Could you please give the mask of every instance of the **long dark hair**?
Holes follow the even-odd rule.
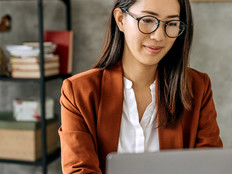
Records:
[[[160,116],[159,125],[167,127],[174,127],[179,121],[184,108],[188,110],[191,109],[192,91],[191,87],[189,83],[188,73],[189,59],[189,54],[192,42],[193,32],[193,25],[191,9],[189,0],[178,0],[180,7],[180,20],[184,22],[187,26],[186,30],[182,35],[178,37],[172,47],[162,60],[159,63],[157,68],[158,78],[158,91],[157,95],[158,99],[158,111],[157,111]],[[101,68],[105,69],[110,67],[120,60],[121,60],[124,46],[124,35],[119,29],[115,21],[113,14],[114,9],[119,8],[123,9],[128,8],[136,2],[136,0],[116,0],[112,9],[106,34],[105,40],[101,54],[94,68]]]

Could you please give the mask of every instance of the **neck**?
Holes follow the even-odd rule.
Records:
[[[157,67],[157,65],[144,65],[137,61],[132,61],[132,62],[127,59],[123,58],[122,61],[123,70],[124,74],[125,77],[133,82],[133,88],[144,88],[148,87],[153,83],[155,79],[155,75]]]

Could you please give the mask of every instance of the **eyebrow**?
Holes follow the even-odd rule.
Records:
[[[146,13],[156,16],[159,16],[159,14],[151,11],[145,11],[147,10],[141,12]],[[172,18],[181,17],[178,15],[171,15],[167,16],[167,18]]]

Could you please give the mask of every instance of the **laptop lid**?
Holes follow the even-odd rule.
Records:
[[[111,153],[107,156],[106,167],[106,174],[159,174],[232,174],[232,149],[194,149],[190,150],[179,150],[165,151],[149,153],[125,154]]]

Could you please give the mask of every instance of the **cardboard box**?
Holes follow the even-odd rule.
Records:
[[[41,122],[16,121],[13,117],[13,112],[0,112],[0,158],[7,159],[15,160],[36,161],[42,157],[41,132]],[[47,120],[47,155],[53,152],[57,149],[58,145],[57,123],[57,119],[53,119]]]
[[[39,100],[34,100],[36,99],[29,100],[15,99],[13,102],[13,110],[14,116],[17,121],[37,121],[41,120],[41,105]],[[45,115],[46,119],[52,119],[54,116],[54,100],[50,98],[46,98],[45,107]]]

